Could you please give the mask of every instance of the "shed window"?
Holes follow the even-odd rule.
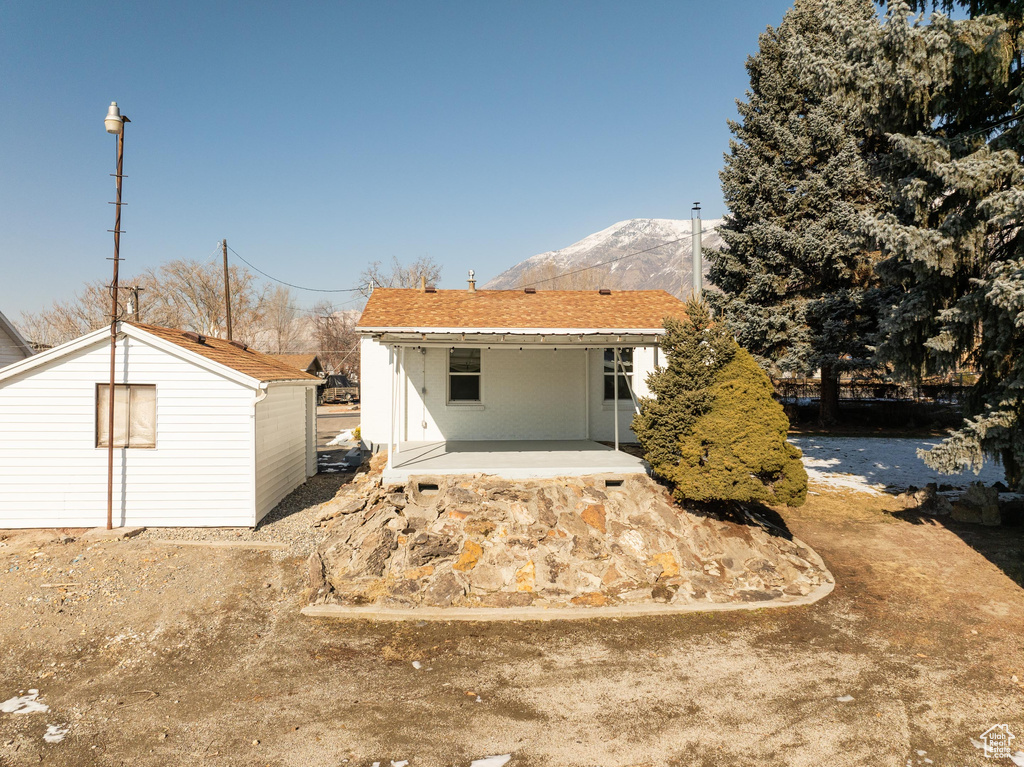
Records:
[[[468,349],[456,348],[449,351],[449,402],[481,402],[481,349]]]
[[[156,386],[143,384],[115,385],[114,404],[114,447],[137,448],[155,448],[156,436]],[[98,384],[96,400],[96,421],[97,447],[108,447],[109,401],[109,384]]]
[[[618,400],[630,400],[630,389],[633,384],[633,348],[620,348],[618,355],[620,372],[618,384]],[[609,348],[604,350],[604,401],[612,401],[615,397],[615,388],[614,376],[615,362],[614,349]],[[627,389],[627,378],[630,387]]]

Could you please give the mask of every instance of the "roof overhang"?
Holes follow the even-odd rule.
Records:
[[[19,349],[24,353],[26,358],[34,355],[34,350],[28,342],[2,312],[0,312],[0,329],[3,329]]]
[[[491,347],[504,346],[511,348],[598,348],[656,346],[664,333],[663,329],[428,329],[393,328],[389,329],[361,329],[364,335],[369,335],[384,345],[421,347],[434,346]]]

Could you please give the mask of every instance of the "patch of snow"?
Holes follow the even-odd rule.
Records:
[[[6,713],[17,714],[42,713],[49,710],[49,706],[38,701],[39,690],[35,689],[29,689],[27,694],[19,697],[13,697],[0,704],[0,712]]]
[[[354,429],[346,429],[338,433],[332,440],[327,443],[327,446],[335,446],[354,441]]]
[[[54,744],[62,742],[65,737],[68,733],[70,729],[68,725],[48,725],[47,729],[43,737],[45,742]]]
[[[391,761],[391,767],[405,767],[409,764],[409,760],[404,760],[400,761]]]
[[[419,670],[423,667],[420,661],[412,661],[412,665],[414,669]]]
[[[1017,751],[1009,757],[1012,763],[1018,767],[1024,767],[1024,751]]]
[[[837,697],[835,701],[843,703],[851,702],[855,699],[850,695],[842,695],[844,696]]]
[[[511,754],[489,756],[484,758],[472,761],[470,767],[504,767],[511,759]]]
[[[1003,468],[988,462],[977,475],[969,471],[954,475],[943,475],[930,468],[917,455],[917,449],[928,449],[938,444],[938,440],[926,440],[909,438],[809,437],[792,437],[788,440],[803,452],[803,463],[812,482],[835,488],[843,488],[877,494],[889,489],[904,489],[909,486],[923,487],[932,482],[965,488],[972,482],[980,481],[989,485],[1004,479]]]

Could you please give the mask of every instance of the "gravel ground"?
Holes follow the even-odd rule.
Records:
[[[285,543],[289,545],[288,555],[307,557],[325,537],[327,531],[313,526],[322,503],[333,498],[340,488],[352,478],[354,471],[315,475],[285,498],[254,528],[148,528],[138,538],[143,539],[152,539],[200,541],[248,541]]]

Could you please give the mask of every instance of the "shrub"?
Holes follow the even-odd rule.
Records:
[[[647,377],[653,397],[641,399],[641,411],[635,418],[632,427],[655,474],[671,483],[677,501],[758,501],[798,506],[806,500],[807,480],[800,451],[785,441],[789,424],[781,405],[773,399],[771,382],[750,354],[739,347],[722,324],[712,323],[704,304],[689,302],[687,320],[665,319],[666,332],[661,345],[667,364]]]

